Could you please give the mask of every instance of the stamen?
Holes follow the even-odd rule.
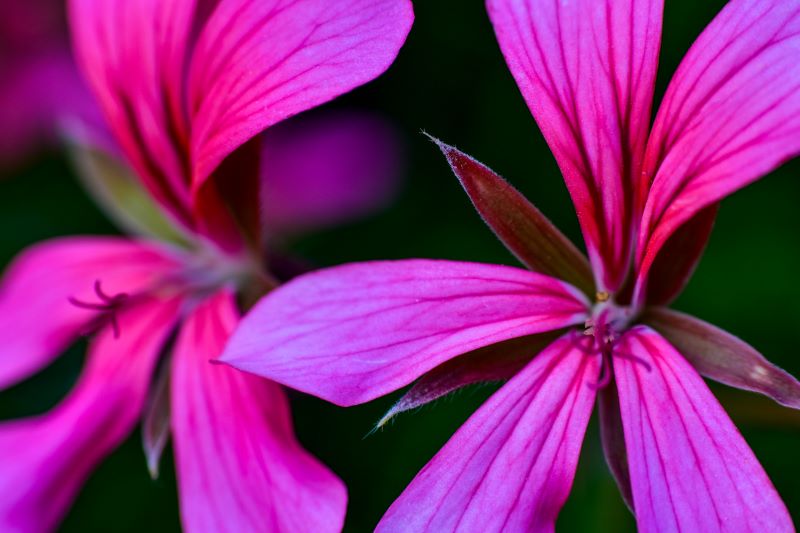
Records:
[[[99,303],[82,301],[72,296],[67,298],[70,303],[77,307],[98,312],[98,316],[93,319],[88,325],[83,334],[88,335],[107,325],[110,325],[115,339],[119,338],[121,332],[118,317],[117,315],[119,311],[129,299],[128,293],[119,293],[112,296],[105,292],[102,287],[101,280],[97,279],[94,284],[94,291],[100,301]]]
[[[611,363],[611,359],[604,354],[601,357],[601,365],[600,374],[597,381],[594,383],[588,383],[587,385],[594,390],[600,390],[608,386],[611,381],[612,376]]]
[[[652,367],[649,362],[638,356],[634,354],[626,352],[619,351],[615,351],[613,356],[623,359],[628,360],[641,365],[645,368],[647,372],[652,372]]]
[[[575,331],[575,334],[571,336],[571,342],[574,347],[582,352],[587,355],[596,355],[597,351],[593,350],[592,346],[594,338],[591,336],[587,336],[584,331],[583,335]],[[584,345],[586,340],[588,342],[588,346]]]
[[[109,295],[103,291],[100,279],[96,279],[94,284],[94,288],[95,292],[101,300],[105,302],[110,304],[122,299],[128,298],[128,293],[119,293],[113,297]]]

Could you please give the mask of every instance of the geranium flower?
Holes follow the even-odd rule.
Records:
[[[113,153],[103,153],[94,146],[76,148],[76,159],[93,193],[121,225],[139,237],[75,237],[58,239],[33,246],[12,263],[0,284],[0,386],[10,386],[40,370],[81,334],[93,333],[85,370],[71,393],[51,411],[36,417],[0,423],[0,529],[4,531],[43,531],[55,529],[93,468],[131,433],[141,416],[149,468],[156,474],[160,454],[170,433],[174,442],[182,522],[189,531],[338,531],[344,520],[346,492],[340,480],[303,449],[294,437],[288,403],[281,386],[208,361],[216,359],[239,320],[243,306],[281,281],[286,262],[277,249],[264,247],[301,218],[317,224],[331,222],[385,199],[385,190],[373,187],[371,198],[359,197],[351,190],[384,171],[390,132],[370,118],[314,117],[272,129],[262,138],[253,136],[293,115],[327,101],[380,75],[394,61],[414,18],[407,0],[281,1],[226,0],[207,2],[182,1],[72,0],[68,7],[77,56],[131,170]],[[258,207],[260,182],[282,196],[281,212],[262,215]],[[313,201],[325,179],[336,179],[344,190]],[[356,149],[338,150],[359,142],[375,156],[364,159]],[[309,178],[305,158],[317,159],[320,165]],[[305,180],[310,188],[292,189],[285,180]],[[275,226],[262,233],[263,218]]]
[[[39,147],[54,144],[59,132],[76,117],[95,126],[102,122],[99,112],[69,53],[69,44],[64,13],[65,2],[58,0],[5,0],[0,7],[0,124],[4,125],[0,133],[0,166],[12,167],[21,162]]]
[[[763,469],[700,375],[766,394],[787,405],[800,408],[800,384],[739,339],[700,320],[664,308],[683,287],[708,238],[719,200],[800,152],[800,3],[787,0],[732,0],[690,49],[670,84],[652,128],[649,121],[664,5],[658,0],[633,1],[488,0],[488,10],[509,67],[560,166],[574,201],[588,251],[589,261],[521,195],[489,169],[448,145],[439,144],[479,212],[507,247],[533,272],[503,266],[423,260],[353,264],[301,276],[263,299],[237,330],[221,360],[341,405],[368,401],[420,379],[386,416],[416,407],[468,383],[511,378],[468,420],[395,501],[378,526],[378,531],[551,531],[570,490],[586,426],[598,397],[606,457],[642,531],[792,531],[791,518]]]

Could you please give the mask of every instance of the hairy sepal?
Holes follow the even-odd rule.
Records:
[[[433,137],[430,137],[441,150],[482,218],[506,247],[525,265],[532,270],[567,281],[589,294],[595,294],[591,268],[587,259],[546,217],[517,190],[493,171],[473,158]]]
[[[722,330],[697,318],[661,307],[654,307],[647,310],[642,320],[661,334],[704,376],[727,385],[763,394],[785,406],[800,410],[800,383],[794,377],[771,363],[762,355],[748,344],[729,333]]]
[[[425,374],[392,406],[376,425],[376,429],[380,429],[397,415],[410,410],[418,408],[469,385],[508,380],[514,375],[542,350],[560,336],[558,331],[515,338],[480,348],[444,363]]]

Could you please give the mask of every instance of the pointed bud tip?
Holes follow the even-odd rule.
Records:
[[[397,413],[394,407],[393,407],[377,422],[373,431],[383,428],[389,421],[393,420]]]
[[[466,156],[456,148],[444,142],[438,138],[433,136],[422,129],[421,133],[426,136],[430,140],[439,148],[452,165],[453,164],[452,159],[454,155]]]
[[[156,481],[159,476],[159,469],[158,458],[152,457],[148,457],[147,462],[147,466],[150,477],[152,481]]]

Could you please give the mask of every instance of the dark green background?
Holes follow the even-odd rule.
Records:
[[[429,0],[416,2],[416,22],[405,49],[387,75],[332,104],[336,107],[380,110],[396,123],[406,143],[408,181],[392,208],[367,220],[295,241],[294,250],[321,265],[379,258],[431,257],[514,264],[513,259],[482,224],[436,148],[419,131],[424,130],[476,156],[515,184],[570,236],[580,241],[574,212],[556,166],[503,61],[481,1]],[[793,162],[724,202],[709,248],[690,286],[675,305],[747,339],[775,363],[799,376],[798,344],[800,245],[797,204],[800,199],[800,163]],[[397,395],[346,410],[297,394],[292,395],[297,431],[302,442],[344,479],[350,490],[347,531],[369,531],[395,497],[454,431],[495,388],[478,386],[401,417],[380,432],[366,436]],[[4,265],[24,246],[55,235],[111,233],[116,232],[83,194],[62,154],[45,154],[0,183],[0,265]],[[62,527],[66,531],[175,531],[179,529],[176,489],[171,457],[166,458],[159,481],[149,480],[138,432],[94,473]],[[795,414],[781,411],[751,394],[714,386],[794,515],[799,517],[800,423]],[[628,531],[635,527],[605,467],[594,418],[586,439],[572,493],[558,521],[559,531]],[[79,345],[34,379],[0,394],[0,418],[11,418],[45,411],[63,397],[79,373],[84,345]],[[722,2],[667,1],[657,99],[690,43],[721,7]]]

